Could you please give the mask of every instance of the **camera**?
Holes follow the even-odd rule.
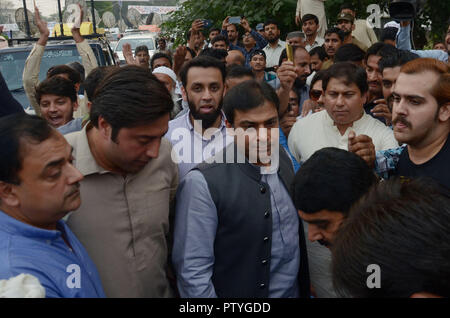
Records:
[[[407,0],[405,1],[393,0],[389,7],[389,12],[392,19],[399,21],[409,21],[414,19],[421,10],[423,6],[424,0]]]

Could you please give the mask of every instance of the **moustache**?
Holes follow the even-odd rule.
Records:
[[[69,197],[79,191],[80,185],[79,183],[76,183],[73,187],[65,196],[65,198]]]
[[[392,123],[394,127],[397,123],[400,123],[411,129],[412,128],[412,124],[405,119],[405,117],[399,116],[395,118]]]
[[[318,243],[321,244],[321,245],[329,248],[331,245],[328,241],[324,240],[318,240]]]

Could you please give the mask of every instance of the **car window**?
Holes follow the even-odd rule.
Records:
[[[0,69],[7,83],[9,90],[13,90],[21,88],[23,86],[22,82],[22,78],[25,62],[30,52],[27,49],[26,51],[14,52],[0,52]],[[65,64],[76,61],[81,62],[81,58],[78,53],[75,46],[73,48],[57,49],[46,49],[44,52],[41,64],[39,76],[39,82],[45,79],[47,71],[51,66]]]
[[[150,51],[155,49],[154,39],[152,38],[140,38],[128,39],[124,38],[119,41],[115,50],[116,51],[122,51],[122,47],[124,43],[129,43],[131,46],[132,50],[135,50],[135,48],[142,45],[146,45]]]

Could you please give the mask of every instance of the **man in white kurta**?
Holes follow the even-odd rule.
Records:
[[[320,38],[324,38],[325,32],[327,28],[327,23],[324,4],[325,0],[298,0],[297,3],[296,16],[296,20],[299,25],[300,18],[306,14],[313,14],[319,18],[319,24],[318,35]]]

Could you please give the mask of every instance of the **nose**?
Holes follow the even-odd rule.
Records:
[[[317,227],[317,226],[309,224],[308,225],[308,239],[312,242],[320,240],[324,238],[323,236]]]
[[[158,157],[161,140],[161,138],[150,143],[146,151],[146,156],[150,158],[156,158]]]
[[[309,64],[305,67],[305,73],[306,75],[310,75],[311,73],[311,68]]]
[[[403,115],[405,115],[406,117],[407,112],[407,108],[405,107],[405,103],[404,99],[400,99],[400,101],[398,102],[393,101],[393,107],[392,112],[396,114]]]
[[[212,99],[212,93],[208,87],[207,90],[206,88],[202,97],[203,100],[207,100],[208,101]]]
[[[80,171],[72,164],[69,163],[68,166],[69,171],[68,176],[68,184],[73,184],[77,183],[83,179],[84,177]]]
[[[55,112],[57,111],[57,107],[56,107],[55,103],[51,102],[49,107],[49,111],[51,112]]]
[[[336,100],[336,106],[344,106],[344,98],[342,94],[339,94]]]

